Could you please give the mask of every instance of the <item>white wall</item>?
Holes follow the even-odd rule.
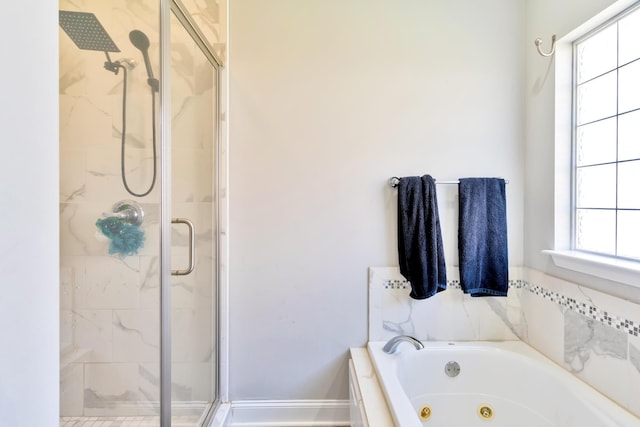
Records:
[[[0,125],[2,153],[0,160],[0,269],[2,280],[2,295],[0,302],[0,424],[10,426],[54,426],[58,424],[58,373],[59,369],[58,318],[59,279],[58,268],[58,109],[57,83],[58,75],[57,2],[39,0],[34,2],[6,2],[0,15],[0,36],[3,65],[0,69],[0,80],[3,84],[0,100]]]
[[[387,184],[388,177],[429,174],[442,181],[468,176],[500,176],[508,179],[508,220],[511,265],[522,265],[523,171],[524,1],[505,0],[428,2],[417,0],[333,0],[234,0],[230,5],[230,225],[231,399],[347,399],[346,349],[367,342],[367,267],[396,264],[396,195]],[[455,233],[444,236],[450,262],[455,258]],[[441,200],[441,209],[447,210],[456,198]]]

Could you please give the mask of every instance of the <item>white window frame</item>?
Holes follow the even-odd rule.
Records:
[[[572,151],[574,122],[573,117],[573,61],[573,43],[638,3],[638,0],[627,0],[617,2],[567,35],[559,39],[556,44],[555,61],[555,180],[554,197],[555,215],[554,219],[555,231],[554,249],[542,251],[552,257],[555,264],[559,267],[624,284],[640,289],[640,261],[631,260],[579,251],[573,248],[572,219],[574,210],[572,193],[573,189],[572,176],[574,168]]]

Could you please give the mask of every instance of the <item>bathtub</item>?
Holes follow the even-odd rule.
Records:
[[[368,352],[395,423],[398,427],[514,427],[640,427],[640,419],[616,404],[524,343],[517,341],[501,342],[425,342],[425,349],[417,350],[409,343],[402,343],[395,354],[389,355],[382,351],[383,342],[369,342]]]

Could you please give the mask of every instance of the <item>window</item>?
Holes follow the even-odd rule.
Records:
[[[621,297],[637,300],[640,287],[640,42],[640,0],[618,0],[577,28],[558,40],[555,53],[555,146],[554,249],[542,251],[550,255],[557,266],[617,283],[587,281],[584,285]]]
[[[575,250],[640,261],[640,42],[640,7],[621,14],[573,44],[574,71],[573,172],[572,246]]]

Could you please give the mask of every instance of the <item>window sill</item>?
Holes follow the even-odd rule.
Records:
[[[639,287],[640,281],[640,262],[616,259],[576,251],[564,250],[566,251],[544,250],[541,252],[551,256],[556,266],[605,279],[637,287]]]

